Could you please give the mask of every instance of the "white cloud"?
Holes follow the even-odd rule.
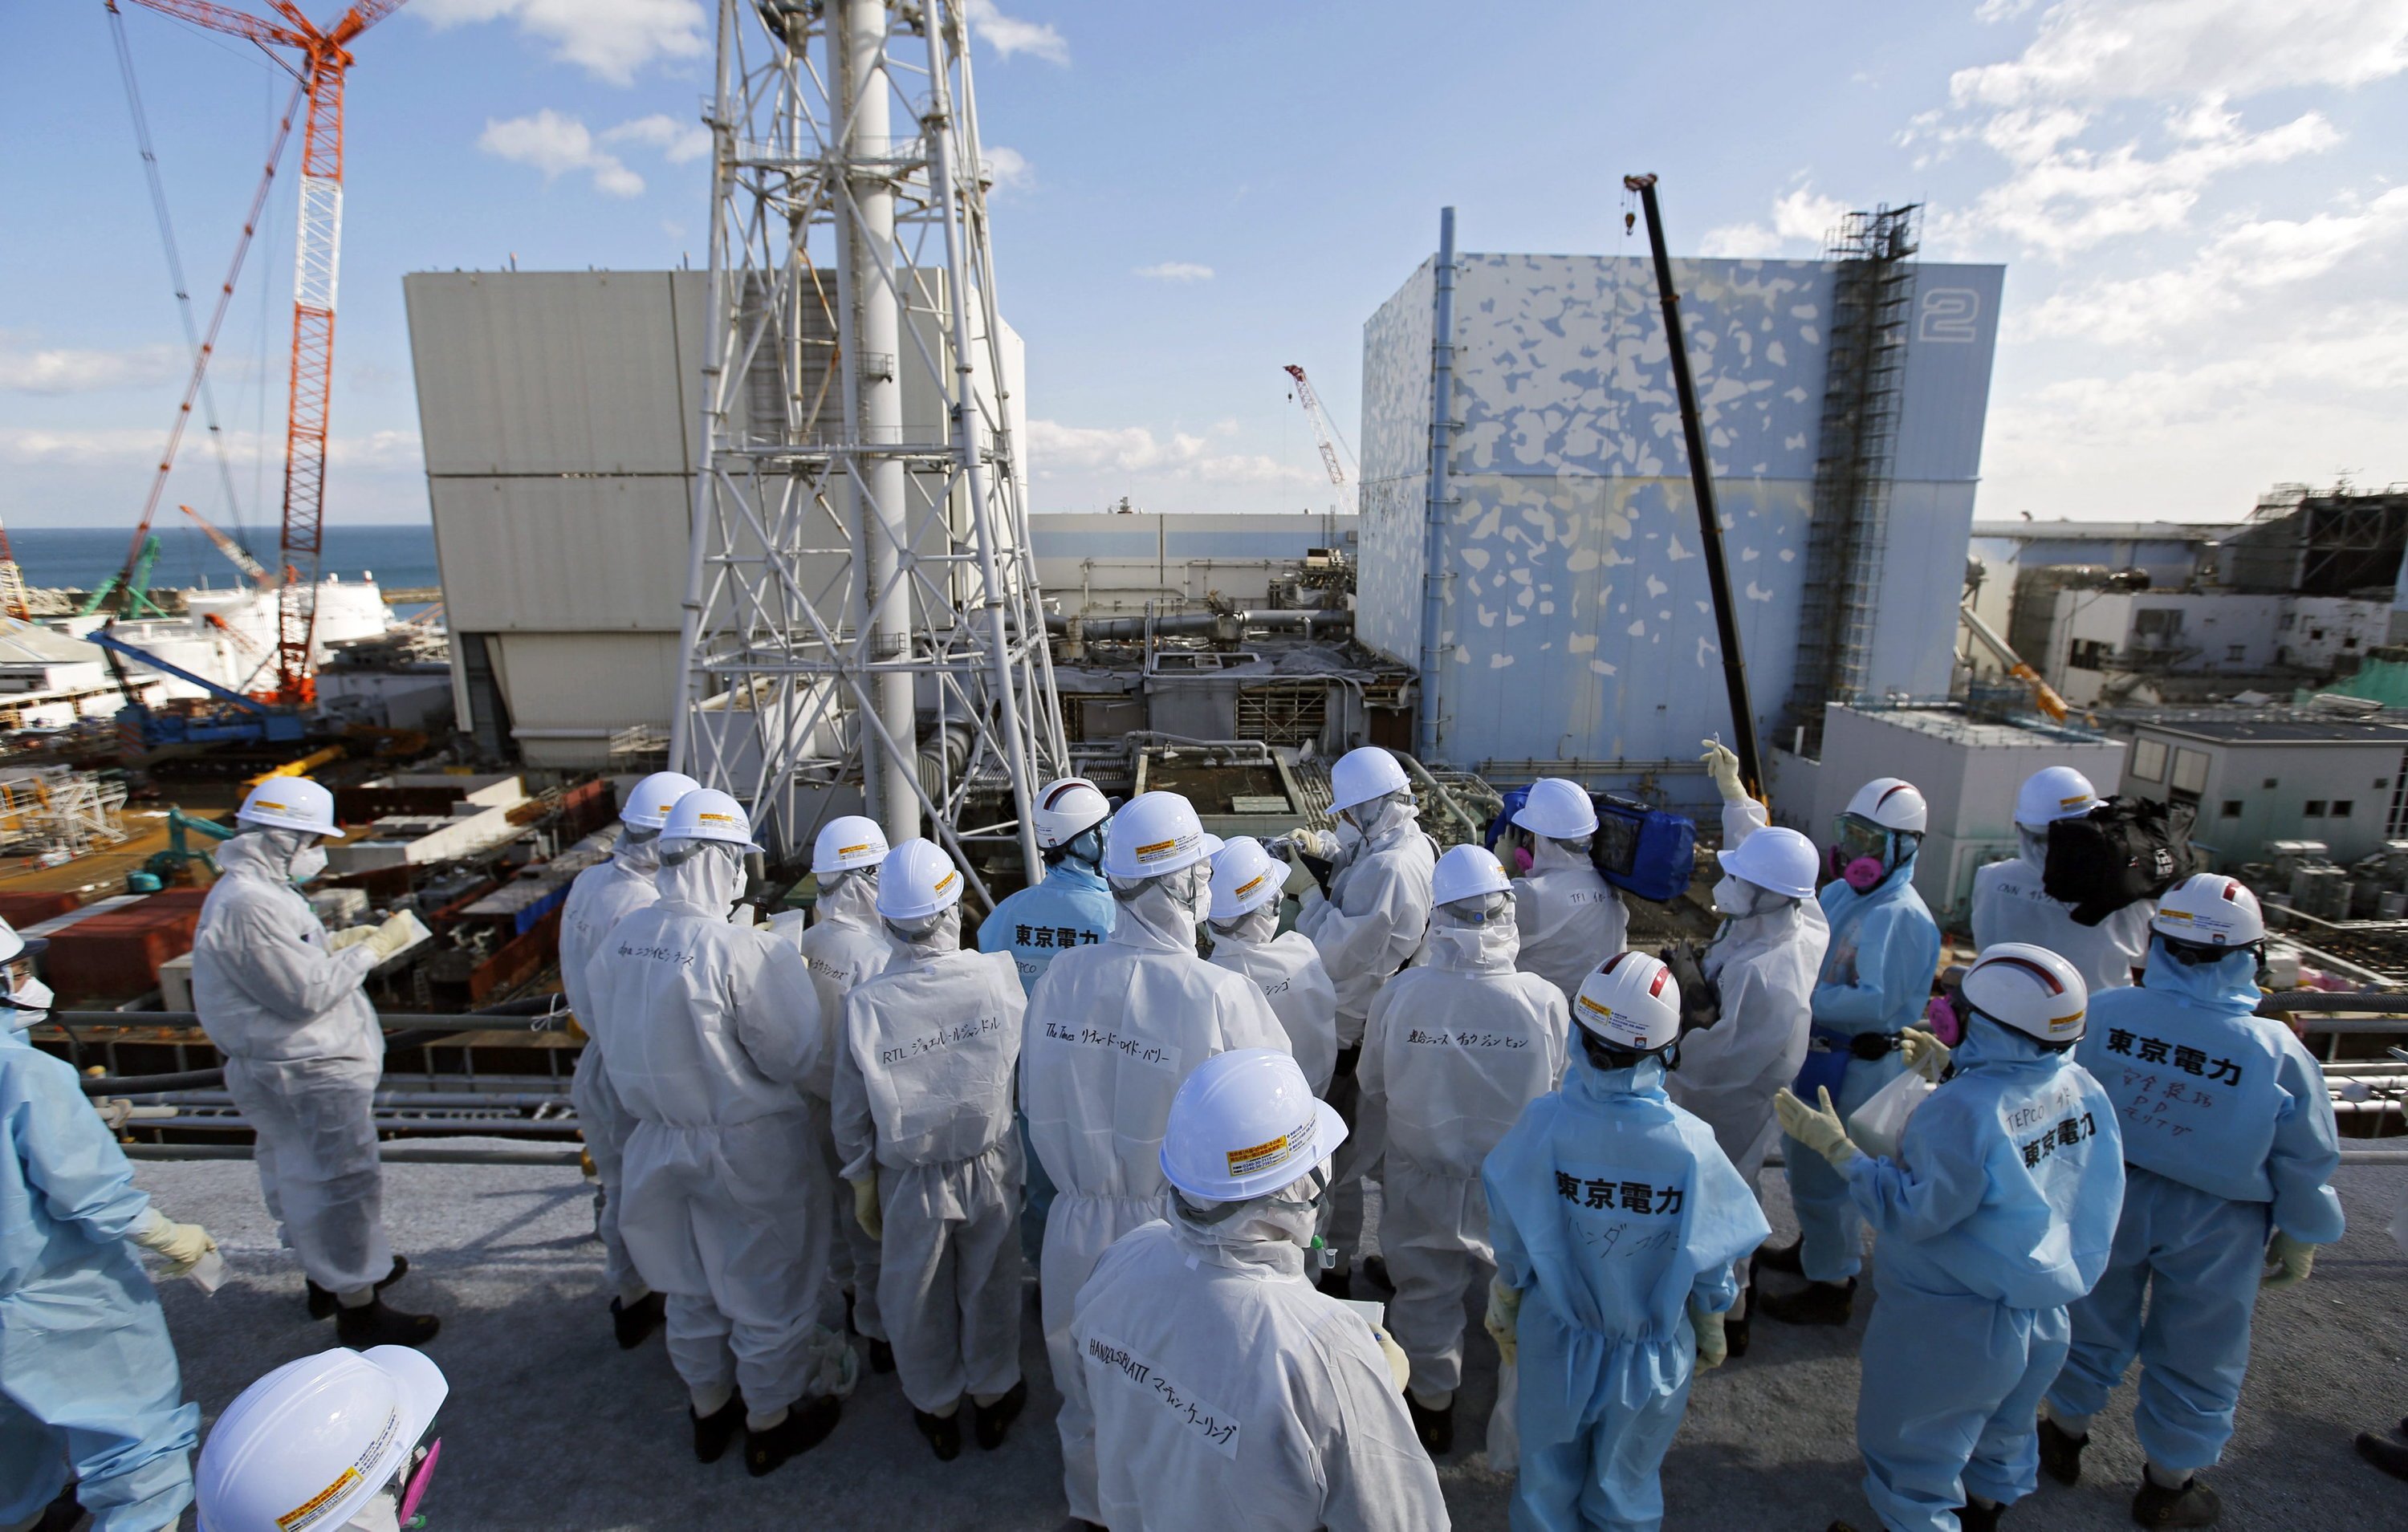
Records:
[[[155,384],[189,372],[192,353],[171,345],[162,344],[117,350],[35,347],[0,333],[0,392],[44,394],[63,394]]]
[[[1042,419],[1029,422],[1031,457],[1041,474],[1062,471],[1138,474],[1215,484],[1326,483],[1326,476],[1316,467],[1286,464],[1260,454],[1213,453],[1209,438],[1173,430],[1165,440],[1146,427],[1102,428],[1070,426]]]
[[[551,45],[553,56],[612,83],[626,85],[645,66],[665,60],[701,59],[712,51],[704,9],[697,0],[422,0],[409,10],[439,29],[509,20],[523,33]]]
[[[1993,23],[2014,19],[2028,11],[2038,0],[1983,0],[1974,12],[1976,21],[1985,23]]]
[[[589,172],[597,190],[616,197],[634,197],[645,190],[642,179],[613,155],[600,148],[580,120],[545,108],[532,116],[489,122],[478,143],[485,152],[540,170],[548,180],[572,171]]]
[[[1168,261],[1150,265],[1134,268],[1136,275],[1153,279],[1175,282],[1193,282],[1211,279],[1215,274],[1211,266],[1190,262]]]
[[[618,124],[600,135],[601,141],[610,143],[638,142],[658,150],[668,163],[680,165],[709,156],[714,144],[711,131],[698,122],[681,122],[664,113],[656,113]]]
[[[2359,86],[2408,70],[2408,7],[2396,0],[2065,0],[2047,12],[2031,45],[2017,60],[1960,70],[1951,79],[1952,95],[1960,106],[2014,107],[2037,102],[2090,103],[2163,97],[2239,97],[2284,86]],[[2015,13],[1990,0],[1976,15],[1985,21]]]
[[[1710,230],[1699,243],[1698,253],[1706,257],[1746,257],[1776,254],[1784,245],[1819,251],[1828,232],[1845,217],[1850,208],[1839,199],[1815,194],[1811,183],[1802,182],[1773,201],[1770,226],[1755,222],[1722,226]]]
[[[1021,51],[1065,67],[1070,63],[1067,41],[1051,23],[1035,23],[1005,15],[992,0],[968,0],[968,16],[974,35],[1006,59]]]
[[[1001,191],[1023,191],[1032,189],[1037,182],[1033,166],[1023,154],[1008,146],[985,146],[984,167],[993,188]]]

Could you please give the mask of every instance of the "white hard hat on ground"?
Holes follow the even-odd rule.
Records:
[[[2101,803],[2090,780],[2073,767],[2060,766],[2044,768],[2027,779],[2018,792],[2014,823],[2038,830],[2058,820],[2083,818],[2100,807]]]
[[[1039,849],[1052,850],[1067,844],[1087,830],[1103,823],[1112,814],[1107,796],[1088,779],[1073,777],[1057,780],[1045,785],[1032,807],[1032,821]]]
[[[1790,898],[1813,897],[1820,858],[1811,840],[1802,833],[1781,826],[1756,829],[1738,848],[1717,852],[1717,863],[1733,877]]]
[[[338,1348],[286,1364],[251,1384],[218,1418],[202,1450],[194,1481],[201,1532],[334,1532],[404,1469],[449,1391],[437,1365],[414,1348],[388,1345],[359,1353]]]
[[[1983,950],[1959,986],[1964,999],[1973,1011],[2051,1046],[2066,1045],[2078,1041],[2084,1033],[2088,990],[2073,964],[2048,949],[2028,943],[2000,942]]]
[[[1390,752],[1378,746],[1363,746],[1350,751],[1336,762],[1331,770],[1332,805],[1331,814],[1387,795],[1408,789],[1410,784],[1404,769]]]
[[[333,795],[326,787],[305,777],[277,776],[265,779],[251,790],[236,815],[239,823],[308,832],[324,836],[337,836],[342,832],[335,818]]]
[[[1339,1112],[1313,1096],[1303,1072],[1288,1052],[1253,1048],[1221,1053],[1199,1065],[1180,1087],[1169,1111],[1158,1162],[1167,1181],[1189,1196],[1213,1202],[1241,1201],[1273,1193],[1294,1182],[1330,1156],[1349,1134]]]
[[[714,789],[698,788],[682,795],[675,804],[660,836],[663,841],[697,840],[734,844],[750,852],[760,852],[764,849],[752,841],[749,815],[739,802],[731,795]]]
[[[1849,802],[1844,812],[1887,830],[1918,834],[1927,830],[1928,809],[1925,798],[1915,787],[1902,779],[1892,777],[1876,778],[1860,788]]]
[[[895,847],[884,860],[878,881],[877,907],[880,916],[889,921],[913,921],[935,915],[961,901],[964,881],[945,852],[936,844],[923,838],[912,838]]]
[[[1469,898],[1511,892],[1510,879],[1500,860],[1484,846],[1467,843],[1450,848],[1438,861],[1432,873],[1431,898],[1434,905],[1444,905]]]
[[[1641,1053],[1657,1052],[1678,1039],[1681,1027],[1679,989],[1668,966],[1657,958],[1627,949],[1594,969],[1582,983],[1571,1009],[1574,1017],[1587,1032],[1612,1047]]]
[[[1107,840],[1105,871],[1112,877],[1128,880],[1159,877],[1205,860],[1205,835],[1193,807],[1185,797],[1168,791],[1151,791],[1136,796],[1112,816]]]
[[[816,836],[810,871],[821,876],[882,865],[890,851],[883,830],[876,821],[864,816],[848,815],[830,820]]]
[[[1599,823],[1589,794],[1576,783],[1562,779],[1541,778],[1530,783],[1526,801],[1512,821],[1518,827],[1554,839],[1575,839],[1595,835]]]
[[[1260,840],[1251,837],[1240,837],[1228,841],[1212,858],[1211,919],[1228,922],[1275,901],[1281,896],[1288,868],[1269,856]]]
[[[620,819],[624,824],[656,830],[665,826],[676,802],[686,794],[697,790],[701,784],[682,772],[665,771],[645,776],[630,792],[621,809]]]
[[[2216,873],[2192,875],[2161,897],[2150,928],[2160,936],[2201,945],[2241,947],[2264,940],[2267,930],[2259,902],[2248,887]]]

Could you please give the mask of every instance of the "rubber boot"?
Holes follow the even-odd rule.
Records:
[[[633,1350],[665,1321],[665,1296],[654,1291],[629,1306],[614,1296],[609,1306],[616,1340],[621,1350]]]
[[[1361,1264],[1361,1274],[1370,1283],[1392,1294],[1395,1290],[1383,1256],[1374,1255],[1365,1258]]]
[[[951,1462],[959,1455],[962,1443],[960,1415],[958,1408],[951,1415],[939,1416],[920,1410],[915,1407],[912,1411],[915,1426],[930,1444],[939,1461]]]
[[[1408,1392],[1405,1397],[1417,1438],[1427,1453],[1434,1458],[1447,1454],[1453,1449],[1455,1413],[1452,1400],[1443,1410],[1431,1410],[1422,1405]]]
[[[2214,1492],[2197,1482],[2195,1476],[2179,1488],[2169,1489],[2145,1479],[2131,1505],[2132,1519],[2141,1525],[2151,1527],[2202,1527],[2214,1525],[2220,1517],[2220,1499]]]
[[[2355,1439],[2355,1446],[2359,1455],[2381,1471],[2397,1479],[2408,1481],[2408,1447],[2375,1436],[2372,1433],[2358,1433]],[[2403,1423],[2402,1435],[2408,1435],[2408,1423]]]
[[[1756,1310],[1780,1323],[1800,1325],[1845,1326],[1853,1316],[1853,1296],[1857,1284],[1853,1277],[1844,1283],[1810,1282],[1806,1288],[1795,1294],[1762,1296],[1756,1302]]]
[[[1739,1303],[1734,1306],[1740,1311],[1735,1315],[1727,1314],[1724,1325],[1724,1333],[1728,1360],[1739,1360],[1747,1354],[1752,1337],[1751,1323],[1757,1303],[1751,1261],[1749,1278]]]
[[[1997,1532],[2006,1506],[2002,1504],[1985,1507],[1970,1501],[1957,1509],[1957,1517],[1960,1532]]]
[[[789,1459],[811,1449],[829,1436],[840,1418],[841,1405],[836,1396],[823,1395],[792,1405],[785,1420],[761,1433],[746,1428],[745,1461],[748,1473],[755,1478],[768,1475]]]
[[[1752,1259],[1752,1265],[1779,1272],[1802,1276],[1802,1235],[1786,1246],[1762,1248]]]
[[[879,1374],[892,1374],[896,1369],[895,1354],[890,1341],[872,1338],[868,1342],[869,1364],[873,1372]]]
[[[2052,1419],[2042,1414],[2038,1423],[2038,1444],[2040,1466],[2048,1476],[2062,1484],[2070,1486],[2079,1483],[2081,1454],[2089,1439],[2086,1434],[2076,1438],[2067,1432]]]
[[[739,1391],[710,1416],[699,1415],[689,1404],[689,1416],[692,1423],[694,1451],[698,1461],[705,1464],[714,1463],[723,1455],[742,1427],[745,1414],[744,1403]]]
[[[982,1450],[992,1451],[1001,1445],[1012,1422],[1020,1415],[1026,1402],[1028,1391],[1026,1382],[1024,1379],[1015,1382],[1004,1396],[991,1404],[978,1406],[974,1401],[973,1416],[974,1438]]]
[[[361,1352],[374,1346],[391,1344],[421,1346],[433,1339],[439,1331],[440,1321],[437,1316],[414,1314],[394,1310],[378,1298],[362,1307],[339,1309],[337,1316],[338,1343],[347,1348]]]
[[[35,1525],[35,1532],[74,1532],[87,1525],[88,1514],[78,1499],[79,1483],[71,1480],[56,1498],[44,1510]]]
[[[314,1320],[322,1320],[335,1316],[339,1306],[335,1292],[322,1287],[305,1277],[306,1301],[309,1317]],[[406,1275],[408,1268],[406,1257],[396,1255],[388,1275],[373,1284],[376,1292],[380,1293]]]

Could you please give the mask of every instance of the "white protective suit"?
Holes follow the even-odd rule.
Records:
[[[835,1070],[834,1127],[847,1181],[877,1175],[883,1250],[878,1305],[891,1326],[898,1374],[906,1396],[916,1409],[935,1414],[957,1403],[966,1393],[991,1401],[1019,1382],[1023,1261],[1016,1224],[1025,1169],[1013,1115],[1013,1083],[1026,1004],[1011,954],[960,951],[958,919],[951,919],[926,938],[901,947],[892,966],[853,991],[845,1003],[844,1038]]]
[[[2091,995],[2130,986],[2134,970],[2145,966],[2156,901],[2142,899],[2112,913],[2098,925],[2085,927],[2072,921],[2071,906],[2048,897],[2043,889],[2042,873],[2046,838],[2022,831],[2023,851],[2017,857],[1984,866],[1976,870],[1971,895],[1971,922],[1977,952],[2004,941],[2027,942],[2042,947],[2067,959],[2082,975]]]
[[[1105,942],[1058,953],[1029,997],[1022,1060],[1022,1103],[1034,1150],[1057,1189],[1046,1225],[1041,1273],[1043,1324],[1054,1374],[1066,1397],[1058,1424],[1064,1444],[1066,1492],[1073,1517],[1098,1522],[1092,1425],[1065,1382],[1076,1366],[1069,1334],[1073,1303],[1101,1253],[1124,1234],[1158,1216],[1166,1183],[1157,1159],[1172,1099],[1188,1073],[1211,1056],[1240,1048],[1289,1049],[1284,1031],[1254,982],[1197,957],[1194,932],[1202,906],[1183,907],[1158,878],[1119,901],[1113,932]]]
[[[588,967],[590,1031],[602,1041],[609,1080],[636,1123],[625,1148],[621,1229],[630,1254],[648,1285],[666,1296],[667,1345],[678,1372],[699,1402],[740,1386],[749,1415],[771,1415],[807,1395],[849,1390],[845,1343],[815,1324],[827,1270],[831,1194],[821,1143],[827,1134],[824,1101],[806,1094],[823,1042],[817,1002],[801,958],[768,931],[733,926],[726,919],[743,876],[730,849],[712,843],[658,874],[659,902],[622,918]]]
[[[610,858],[578,874],[564,906],[560,934],[560,971],[565,997],[584,1028],[590,999],[585,972],[607,934],[624,915],[655,902],[659,852],[657,839],[648,838],[638,844],[624,838]],[[575,1066],[570,1090],[582,1137],[597,1175],[596,1228],[605,1249],[607,1279],[622,1303],[634,1303],[648,1292],[627,1253],[619,1227],[622,1166],[625,1143],[634,1123],[611,1088],[598,1041],[590,1030]]]
[[[1065,1375],[1065,1413],[1094,1424],[1082,1453],[1101,1466],[1098,1520],[1117,1532],[1426,1532],[1451,1525],[1433,1466],[1418,1440],[1369,1324],[1337,1300],[1318,1295],[1302,1270],[1312,1214],[1268,1208],[1240,1211],[1219,1226],[1198,1227],[1181,1218],[1145,1224],[1107,1252],[1079,1296],[1069,1335],[1080,1364]],[[1277,1195],[1301,1202],[1310,1189],[1301,1181]]]
[[[848,873],[824,891],[806,919],[805,911],[783,912],[771,921],[771,933],[794,944],[806,962],[819,1004],[824,1032],[822,1058],[806,1088],[812,1094],[833,1095],[836,1062],[842,1047],[846,998],[855,987],[884,971],[896,951],[875,908],[877,884],[867,877]],[[853,1326],[865,1338],[890,1340],[878,1298],[881,1242],[862,1229],[846,1196],[834,1196],[831,1212],[837,1225],[832,1249],[831,1289],[853,1293]],[[826,1144],[828,1172],[833,1181],[839,1178],[845,1154],[831,1136]]]
[[[1602,878],[1585,852],[1570,852],[1548,837],[1533,837],[1531,871],[1513,882],[1515,923],[1521,937],[1516,967],[1554,983],[1568,1006],[1589,973],[1625,949],[1629,913],[1619,893]]]
[[[265,1205],[311,1281],[341,1296],[355,1297],[389,1275],[394,1260],[381,1222],[380,1176],[372,1096],[382,1073],[383,1038],[361,982],[380,958],[366,941],[330,952],[323,924],[289,879],[293,857],[318,839],[305,832],[252,828],[225,842],[214,854],[221,873],[202,908],[194,950],[193,979],[195,1009],[210,1040],[227,1055],[226,1088],[256,1133],[255,1156]]]
[[[1359,1070],[1366,1163],[1382,1153],[1383,1218],[1380,1243],[1396,1293],[1387,1309],[1391,1329],[1411,1362],[1411,1388],[1434,1409],[1460,1382],[1467,1291],[1485,1284],[1495,1264],[1481,1167],[1529,1101],[1556,1087],[1566,1064],[1570,1022],[1567,1003],[1552,983],[1537,974],[1517,971],[1513,923],[1501,916],[1480,927],[1455,924],[1441,908],[1430,926],[1423,962],[1391,981],[1372,1004]]]
[[[1336,990],[1312,941],[1295,932],[1277,934],[1277,902],[1244,915],[1230,933],[1214,929],[1211,963],[1254,981],[1285,1031],[1295,1057],[1316,1096],[1326,1095],[1336,1062]]]

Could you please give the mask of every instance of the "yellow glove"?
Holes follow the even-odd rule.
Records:
[[[1286,838],[1302,852],[1326,860],[1335,860],[1340,849],[1336,838],[1330,831],[1299,826],[1287,833]]]
[[[1775,1094],[1774,1106],[1784,1133],[1805,1147],[1821,1154],[1836,1168],[1843,1171],[1861,1152],[1851,1140],[1826,1087],[1818,1087],[1819,1108],[1808,1106],[1784,1086]]]
[[[1917,1069],[1936,1083],[1950,1063],[1952,1051],[1932,1033],[1921,1027],[1910,1027],[1900,1033],[1900,1052],[1902,1059],[1908,1067]]]
[[[414,913],[405,910],[391,915],[365,938],[380,961],[393,957],[429,933]]]
[[[2293,1286],[2307,1280],[2310,1276],[2316,1246],[2296,1239],[2278,1229],[2273,1235],[2266,1253],[2266,1269],[2261,1279],[2261,1291],[2272,1292]]]
[[[174,1223],[153,1210],[147,1210],[145,1221],[128,1232],[128,1238],[163,1255],[169,1264],[171,1276],[184,1276],[199,1264],[204,1256],[219,1249],[213,1238],[198,1224]]]
[[[371,924],[365,924],[347,927],[330,934],[325,946],[331,952],[340,952],[375,937],[380,927]]]
[[[882,1216],[880,1203],[877,1173],[874,1167],[868,1175],[851,1181],[853,1194],[854,1215],[859,1225],[872,1239],[882,1238]]]
[[[1716,740],[1705,740],[1706,752],[1701,758],[1725,803],[1747,801],[1748,795],[1740,777],[1740,764],[1737,755]]]
[[[1507,1284],[1500,1279],[1493,1279],[1484,1325],[1497,1345],[1503,1364],[1510,1366],[1516,1362],[1518,1311],[1523,1296],[1521,1291]]]
[[[1406,1354],[1385,1329],[1375,1328],[1373,1333],[1381,1348],[1395,1387],[1401,1393],[1407,1386],[1410,1376],[1410,1362]]]
[[[1727,1344],[1726,1337],[1724,1311],[1704,1311],[1692,1304],[1688,1310],[1697,1339],[1698,1370],[1709,1370],[1722,1365],[1727,1358]]]

